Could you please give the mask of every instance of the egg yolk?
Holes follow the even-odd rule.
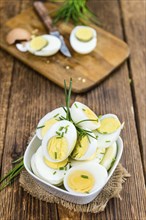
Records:
[[[109,134],[115,132],[121,125],[120,121],[118,119],[114,118],[110,117],[112,118],[105,118],[102,120],[101,121],[100,127],[96,130],[98,130],[98,132],[105,134]]]
[[[85,109],[83,109],[83,111],[87,118],[92,120],[96,120],[97,121],[92,121],[95,125],[98,121],[98,119],[96,115],[93,111],[88,108]]]
[[[65,159],[68,152],[68,142],[66,138],[64,137],[58,138],[58,136],[53,136],[48,142],[48,143],[47,147],[49,156],[54,160],[63,160]]]
[[[31,40],[30,45],[30,46],[33,50],[38,51],[42,49],[46,46],[47,46],[48,42],[46,39],[40,36],[38,37],[36,37]]]
[[[93,31],[89,28],[81,28],[77,30],[75,35],[78,40],[85,42],[90,41],[93,37]]]
[[[60,162],[55,163],[48,160],[44,157],[44,160],[45,164],[51,168],[56,169],[58,169],[62,167],[65,167],[68,162],[68,158]]]
[[[79,138],[76,145],[75,146],[75,147],[72,153],[72,158],[77,159],[81,158],[87,151],[89,146],[89,141],[87,137],[88,136],[85,136],[80,139],[81,138]]]
[[[49,120],[44,123],[44,126],[41,130],[41,134],[43,138],[47,132],[52,126],[53,125],[57,122],[59,122],[54,118],[53,118]]]
[[[83,170],[76,170],[72,172],[68,177],[67,183],[69,187],[73,190],[77,192],[84,193],[89,193],[92,189],[95,183],[95,181],[94,177],[89,171]]]

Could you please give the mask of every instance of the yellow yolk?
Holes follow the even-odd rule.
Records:
[[[87,152],[89,144],[89,140],[88,140],[87,136],[85,136],[83,137],[77,141],[77,143],[73,151],[72,156],[74,159],[79,159],[81,157]]]
[[[56,169],[58,169],[62,167],[65,167],[68,162],[68,158],[60,162],[55,163],[50,161],[48,161],[44,156],[44,160],[45,164],[51,168]]]
[[[97,120],[97,121],[91,121],[96,124],[98,122],[98,118],[97,117],[95,113],[91,110],[88,108],[84,108],[86,109],[82,109],[87,118],[93,120]]]
[[[68,177],[68,185],[72,190],[83,193],[89,193],[92,189],[95,183],[95,181],[94,177],[89,171],[83,170],[76,170],[72,172]]]
[[[63,160],[65,159],[68,152],[68,142],[66,138],[65,137],[59,138],[57,136],[53,136],[49,141],[47,147],[49,156],[54,160]]]
[[[90,41],[93,37],[93,31],[89,28],[81,28],[79,29],[78,29],[75,35],[78,40],[85,42]]]
[[[40,36],[38,37],[36,37],[31,40],[30,45],[30,46],[33,50],[38,51],[42,49],[46,46],[47,46],[48,42],[47,40]]]
[[[98,132],[105,134],[109,134],[115,132],[121,125],[120,121],[118,119],[114,118],[110,117],[112,118],[105,118],[102,120],[101,121],[100,127],[96,130],[98,130]]]
[[[53,126],[51,125],[53,125],[58,121],[54,118],[53,118],[49,120],[44,123],[44,126],[41,130],[41,134],[43,138],[44,136],[48,130]]]

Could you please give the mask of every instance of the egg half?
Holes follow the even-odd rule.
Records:
[[[43,35],[35,37],[29,42],[28,47],[28,51],[33,54],[37,56],[49,56],[53,55],[58,52],[61,46],[61,42],[57,37],[50,35]]]
[[[70,35],[70,43],[73,49],[78,53],[83,54],[87,54],[94,50],[96,46],[97,41],[96,32],[93,28],[86,26],[76,26],[72,31]]]
[[[45,162],[43,154],[42,147],[39,147],[37,151],[32,157],[31,162],[31,166],[33,171],[35,175],[51,184],[56,185],[61,185],[63,181],[64,177],[64,176],[69,168],[70,167],[68,163],[65,167],[61,167],[61,169],[54,169],[48,166]]]
[[[97,147],[100,148],[106,148],[110,146],[117,140],[124,125],[124,123],[121,124],[117,116],[113,114],[105,114],[107,115],[103,115],[100,119],[100,127],[94,131],[94,133],[97,139]]]
[[[63,108],[61,107],[59,108],[57,108],[50,112],[45,115],[39,122],[37,126],[37,128],[36,133],[39,139],[42,140],[45,135],[54,124],[57,123],[60,117],[66,117],[66,114]]]
[[[82,165],[77,166],[73,167],[67,171],[65,176],[64,179],[64,185],[67,191],[68,191],[75,194],[87,194],[92,192],[95,190],[99,190],[106,182],[108,175],[106,169],[102,166],[97,163],[91,162],[87,163],[85,163]]]
[[[91,132],[91,130],[90,130],[90,134],[91,136],[86,135],[82,137],[83,136],[79,136],[77,140],[77,142],[71,155],[72,158],[76,160],[86,160],[92,156],[96,151],[97,147],[97,141],[95,136],[94,133]]]
[[[71,122],[66,120],[61,120],[63,121],[59,121],[53,125],[50,129],[45,135],[42,141],[43,154],[46,158],[48,160],[52,162],[59,162],[65,160],[71,153],[76,143],[77,137],[77,132],[75,127]]]
[[[76,123],[77,126],[82,128],[85,129],[87,128],[91,130],[94,130],[100,127],[100,122],[96,114],[87,106],[77,101],[72,104],[70,112],[71,112],[71,116],[72,120]]]

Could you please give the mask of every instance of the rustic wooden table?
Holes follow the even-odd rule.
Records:
[[[146,168],[144,161],[146,154],[144,147],[146,146],[145,99],[144,93],[145,91],[145,79],[146,73],[144,55],[144,50],[146,45],[144,40],[146,13],[145,15],[146,0],[105,0],[101,1],[95,0],[90,0],[89,3],[91,8],[98,16],[103,23],[104,28],[127,42],[131,51],[130,59],[126,62],[100,85],[89,92],[85,94],[79,95],[73,94],[72,101],[76,99],[85,103],[90,106],[93,110],[100,114],[111,112],[116,114],[120,117],[121,121],[125,121],[125,127],[122,133],[124,141],[124,152],[121,161],[131,175],[125,184],[121,193],[122,200],[118,199],[112,199],[108,204],[104,212],[97,214],[74,213],[58,205],[45,203],[33,198],[23,191],[19,184],[18,180],[1,192],[0,207],[0,220],[20,220],[24,219],[43,220],[72,219],[77,220],[81,219],[88,220],[92,219],[107,220],[145,220],[144,205],[144,175]],[[25,150],[29,136],[36,126],[41,117],[52,109],[64,103],[64,91],[60,88],[42,76],[38,74],[2,50],[0,52],[1,67],[0,74],[0,159],[2,167],[1,172],[1,176],[11,168],[12,161],[22,155]],[[33,0],[23,0],[19,1],[15,0],[1,0],[0,4],[1,16],[1,23],[14,16],[26,8],[32,5]]]

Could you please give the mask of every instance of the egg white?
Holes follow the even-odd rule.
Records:
[[[89,119],[83,110],[84,109],[89,109],[89,107],[84,104],[81,103],[76,101],[77,102],[75,102],[72,104],[70,112],[71,112],[71,117],[74,122],[77,123],[83,120],[87,120]],[[93,121],[85,121],[83,122],[78,124],[78,127],[80,127],[84,129],[89,128],[87,129],[93,130],[98,129],[96,128],[100,127],[100,121],[98,121],[95,125],[95,122]],[[98,120],[98,117],[97,118]]]
[[[31,48],[30,43],[28,45],[28,51],[33,54],[37,56],[50,56],[56,54],[59,50],[61,46],[61,40],[60,42],[59,38],[56,37],[51,35],[42,35],[42,37],[48,41],[48,45],[41,49],[42,50],[37,51]]]
[[[32,158],[31,163],[32,169],[36,176],[37,176],[51,184],[56,185],[61,185],[63,181],[64,176],[69,168],[69,165],[66,166],[66,170],[63,170],[53,169],[46,165],[43,159],[43,154],[42,147],[39,147],[37,151]],[[55,171],[55,175],[54,173]]]
[[[97,147],[100,148],[106,148],[112,145],[118,138],[122,129],[123,129],[124,123],[114,132],[109,134],[103,134],[99,133],[96,129],[94,132],[94,133],[97,138]],[[103,115],[100,119],[101,120],[105,118],[109,118],[112,117],[119,120],[117,116],[113,114],[105,114],[107,115]]]
[[[28,42],[23,42],[25,43],[16,43],[16,48],[21,52],[27,52],[28,50]]]
[[[85,170],[89,172],[93,175],[95,179],[95,183],[93,187],[90,191],[89,193],[90,193],[101,188],[106,182],[108,175],[107,171],[104,167],[97,163],[93,162],[88,162],[77,166],[75,166],[71,168],[67,171],[65,176],[64,179],[64,185],[66,189],[66,190],[70,192],[78,195],[81,194],[81,195],[86,193],[83,193],[75,191],[69,187],[68,182],[68,178],[71,173],[77,170]]]
[[[58,120],[60,116],[66,117],[66,114],[63,108],[62,107],[58,107],[60,108],[57,108],[50,112],[45,115],[39,122],[37,126],[39,129],[36,130],[36,134],[41,141],[43,138],[41,132],[42,130],[43,129],[38,127],[42,127],[44,124],[46,122],[50,119],[54,118]]]
[[[61,120],[63,121],[59,121],[51,127],[49,131],[47,132],[42,141],[43,154],[49,161],[54,162],[59,162],[65,160],[71,153],[76,143],[77,139],[77,132],[75,127],[71,122],[66,120]],[[61,126],[62,127],[66,127],[64,126],[68,126],[68,129],[66,133],[64,133],[64,138],[66,138],[68,145],[68,151],[66,155],[66,157],[61,160],[57,160],[56,158],[56,160],[52,159],[48,153],[47,149],[47,145],[49,141],[52,137],[56,136],[56,131],[57,133]]]
[[[93,38],[87,42],[83,42],[77,39],[77,37],[75,36],[78,29],[87,27],[85,26],[78,26],[76,27],[72,30],[72,31],[70,35],[70,43],[73,49],[78,53],[83,54],[87,54],[94,50],[96,46],[97,40],[96,32],[93,28],[89,27],[87,28],[90,28],[92,30],[93,34]]]

